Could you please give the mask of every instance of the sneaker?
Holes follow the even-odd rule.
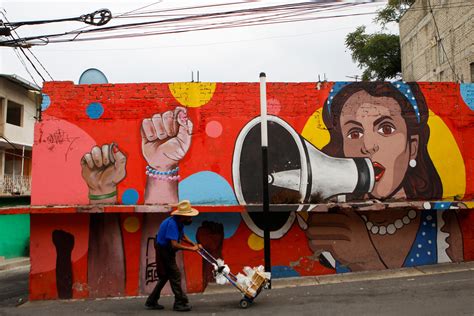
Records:
[[[191,311],[191,309],[192,309],[190,305],[186,304],[182,305],[174,305],[173,309],[174,311],[178,311],[182,312]]]
[[[164,309],[164,306],[157,303],[150,303],[146,302],[145,305],[146,308],[152,310],[160,310]]]

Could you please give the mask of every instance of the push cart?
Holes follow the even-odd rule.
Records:
[[[240,307],[245,309],[250,305],[269,281],[263,273],[259,271],[255,271],[251,278],[251,284],[247,287],[242,285],[238,283],[238,279],[232,272],[228,271],[224,271],[225,267],[224,265],[220,265],[217,259],[212,256],[207,250],[201,248],[198,252],[202,257],[214,267],[214,274],[215,278],[218,274],[222,275],[234,286],[242,293],[243,297],[240,301]]]

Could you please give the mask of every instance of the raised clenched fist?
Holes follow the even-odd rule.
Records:
[[[142,152],[148,164],[154,169],[162,171],[167,171],[173,169],[186,154],[191,144],[193,124],[187,117],[186,109],[182,107],[178,107],[173,111],[168,111],[161,114],[156,114],[151,118],[147,118],[143,120],[141,129],[142,143]]]
[[[126,157],[119,149],[115,143],[105,144],[100,147],[94,146],[90,152],[85,154],[81,160],[82,175],[89,188],[89,195],[98,196],[109,194],[116,191],[116,187],[119,182],[123,180],[126,174]]]

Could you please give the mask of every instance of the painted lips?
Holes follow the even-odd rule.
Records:
[[[385,171],[385,168],[381,164],[377,162],[373,162],[373,166],[375,175],[375,181],[379,181],[383,176]]]

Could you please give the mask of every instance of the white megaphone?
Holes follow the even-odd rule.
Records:
[[[302,137],[287,123],[278,117],[269,115],[268,120],[268,176],[270,204],[285,204],[285,197],[299,197],[297,201],[286,202],[290,204],[309,203],[320,202],[339,195],[353,194],[359,196],[372,191],[375,183],[374,166],[369,158],[334,158],[323,153]],[[261,154],[260,117],[256,117],[243,128],[236,141],[233,158],[233,177],[234,187],[238,201],[241,205],[256,204],[262,204],[262,171]]]

